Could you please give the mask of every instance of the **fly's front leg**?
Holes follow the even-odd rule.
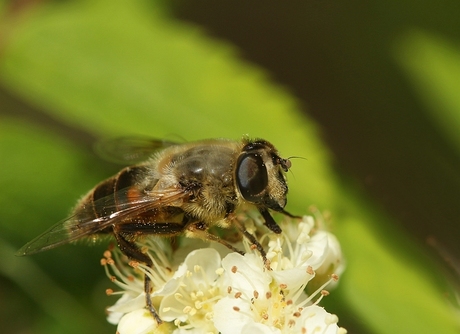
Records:
[[[263,260],[265,266],[267,270],[271,270],[270,263],[271,262],[267,259],[267,255],[263,247],[260,243],[256,238],[256,237],[249,232],[247,230],[243,223],[238,220],[239,219],[234,219],[234,223],[245,237],[249,240],[253,247],[255,247],[259,252]]]
[[[211,234],[207,231],[207,225],[201,222],[197,222],[188,224],[186,228],[186,235],[189,237],[200,238],[204,240],[208,240],[221,243],[222,244],[231,250],[242,255],[246,254],[244,252],[239,250],[224,240],[215,235]],[[259,242],[254,235],[247,231],[244,225],[235,218],[234,222],[242,234],[249,240],[253,247],[257,249],[261,255],[265,266],[269,270],[271,270],[270,263],[271,262],[267,259],[267,255],[263,247]]]
[[[215,235],[211,234],[207,231],[207,227],[204,223],[198,222],[189,224],[186,229],[188,233],[187,236],[192,237],[199,238],[220,243],[228,248],[233,251],[243,255],[246,253],[240,250],[239,250],[224,240]],[[250,233],[245,229],[244,225],[239,222],[235,219],[236,224],[241,232],[259,252],[261,255],[266,268],[271,271],[270,262],[267,258],[266,253],[262,246],[258,241],[255,236]]]

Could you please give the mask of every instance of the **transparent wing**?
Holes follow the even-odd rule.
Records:
[[[177,143],[172,141],[156,139],[145,137],[125,136],[127,137],[121,137],[101,140],[95,145],[96,152],[102,157],[107,160],[118,164],[127,165],[139,163],[149,158],[153,153],[157,151],[173,145],[177,145]]]
[[[144,194],[134,200],[130,199],[129,191],[133,188],[126,188],[117,192],[115,196],[119,195],[119,198],[127,198],[122,202],[113,205],[113,195],[105,197],[91,203],[86,204],[73,215],[59,222],[46,231],[23,246],[15,255],[21,256],[33,254],[75,241],[81,238],[101,231],[110,226],[115,225],[130,217],[134,217],[155,208],[166,206],[180,206],[184,200],[188,197],[188,194],[181,189],[172,188],[159,191],[152,191]],[[94,207],[98,208],[99,212],[107,212],[107,213],[95,219]]]

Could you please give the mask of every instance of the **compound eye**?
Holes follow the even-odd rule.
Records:
[[[248,153],[241,156],[238,161],[236,173],[237,185],[244,199],[251,202],[257,202],[261,200],[262,194],[261,194],[266,188],[268,184],[268,174],[264,162],[259,154],[252,153]]]

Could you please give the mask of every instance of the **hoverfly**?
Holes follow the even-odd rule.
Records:
[[[111,142],[111,153],[120,156],[122,160],[131,161],[150,154],[146,161],[123,169],[117,174],[100,183],[80,200],[75,207],[71,216],[53,226],[48,230],[25,245],[18,251],[18,255],[29,255],[72,242],[84,237],[107,233],[113,234],[121,251],[130,258],[152,267],[152,261],[136,244],[136,240],[145,235],[171,236],[182,235],[220,242],[234,251],[242,252],[207,230],[214,226],[228,228],[234,226],[258,249],[267,265],[266,253],[257,240],[232,214],[243,206],[249,205],[257,208],[265,220],[265,225],[272,231],[279,234],[281,230],[268,210],[280,212],[292,216],[284,210],[288,189],[285,174],[291,166],[290,160],[281,158],[275,147],[266,140],[245,138],[239,141],[223,139],[212,139],[180,144],[155,140],[121,138]],[[151,301],[151,281],[145,274],[146,307],[158,323],[162,322]]]

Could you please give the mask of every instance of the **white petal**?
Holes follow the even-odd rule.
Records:
[[[171,333],[174,334],[204,334],[213,333],[208,330],[209,329],[203,328],[194,328],[190,329],[178,328]]]
[[[301,332],[302,327],[306,329],[306,333],[317,332],[328,334],[338,334],[339,328],[337,324],[338,320],[337,316],[336,316],[325,311],[324,308],[314,305],[305,308],[302,312],[301,316],[296,320],[294,328],[296,332]]]
[[[222,266],[226,272],[225,278],[227,286],[231,286],[237,291],[252,294],[256,289],[260,294],[265,291],[272,280],[270,275],[265,270],[263,262],[259,256],[254,254],[246,254],[243,256],[237,253],[229,253],[222,261]]]
[[[302,267],[300,268],[296,268],[278,271],[273,271],[269,273],[275,280],[278,284],[287,284],[287,289],[293,291],[299,289],[302,285],[307,283],[313,276],[309,275],[306,271],[306,267]]]
[[[184,262],[185,265],[189,271],[193,271],[196,266],[199,266],[203,272],[204,276],[210,280],[214,280],[217,276],[215,272],[221,265],[221,259],[219,253],[214,249],[208,248],[194,250],[187,256]],[[194,275],[194,280],[198,280],[203,275]]]
[[[281,334],[282,332],[278,328],[266,326],[266,325],[259,323],[251,322],[253,323],[247,323],[242,329],[241,333],[262,334]]]
[[[160,317],[165,321],[174,321],[176,318],[183,322],[187,320],[187,314],[182,311],[185,305],[179,302],[174,295],[168,295],[163,298],[160,305],[159,312]]]
[[[321,275],[332,269],[334,274],[340,275],[343,271],[345,267],[341,250],[340,244],[335,236],[331,233],[327,233],[328,243],[328,247],[323,262],[320,267],[316,269],[317,275]]]
[[[128,313],[122,317],[118,325],[117,330],[120,334],[143,334],[152,333],[157,326],[157,324],[149,312],[144,309],[139,309],[132,312]]]
[[[302,248],[312,252],[312,254],[306,262],[302,263],[298,261],[294,262],[294,266],[309,265],[315,270],[320,267],[323,263],[325,259],[327,253],[328,247],[328,233],[324,231],[317,231],[315,235],[311,238],[309,242],[303,245],[302,244]]]
[[[145,304],[145,294],[141,294],[134,298],[133,298],[127,293],[125,293],[115,304],[107,309],[108,312],[112,312],[127,313],[135,310],[144,308]]]
[[[228,334],[241,333],[243,328],[245,324],[254,322],[254,320],[248,316],[251,312],[249,304],[239,299],[225,297],[217,302],[214,306],[214,324],[217,330],[222,334]]]
[[[169,295],[175,292],[179,286],[180,284],[180,278],[178,277],[176,278],[172,278],[158,290],[153,292],[151,295],[152,297]]]
[[[120,311],[116,308],[123,304],[133,299],[128,293],[124,293],[121,298],[118,299],[114,305],[108,308],[107,309],[108,314],[107,319],[108,322],[115,325],[118,324],[121,318],[124,314],[125,312]]]

